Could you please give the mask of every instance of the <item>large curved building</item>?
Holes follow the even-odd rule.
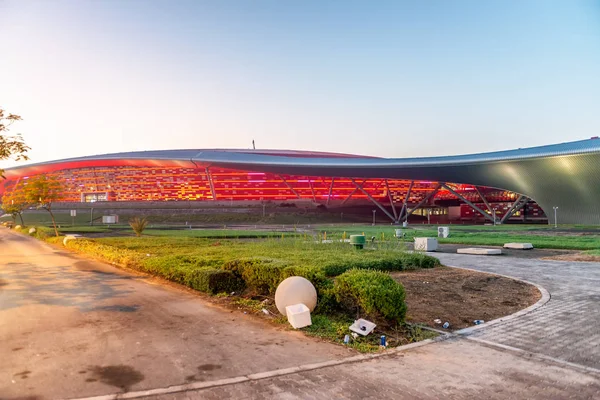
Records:
[[[0,195],[26,183],[31,176],[49,174],[58,176],[65,184],[64,201],[72,202],[193,201],[290,201],[305,199],[332,207],[358,201],[374,203],[393,222],[400,222],[412,215],[431,213],[450,213],[456,218],[469,221],[549,220],[553,224],[556,206],[560,223],[600,224],[600,140],[593,138],[588,140],[515,150],[457,156],[394,159],[331,153],[265,150],[174,150],[119,153],[84,157],[27,165],[5,170],[6,180],[0,184]]]

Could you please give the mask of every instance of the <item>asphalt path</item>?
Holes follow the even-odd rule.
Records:
[[[299,333],[275,328],[239,311],[234,312],[211,305],[199,295],[170,285],[158,284],[151,279],[125,272],[106,264],[85,259],[25,236],[1,228],[0,233],[0,399],[47,399],[84,397],[184,384],[188,382],[208,381],[345,357],[355,354],[344,348],[310,339]]]

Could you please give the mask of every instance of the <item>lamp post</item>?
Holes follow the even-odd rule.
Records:
[[[376,210],[372,210],[373,214],[373,221],[372,226],[375,226],[375,220]]]
[[[554,218],[555,220],[554,227],[557,228],[557,211],[559,207],[558,206],[554,206],[553,208],[554,212]]]
[[[493,225],[496,226],[496,212],[497,208],[495,206],[493,209]]]

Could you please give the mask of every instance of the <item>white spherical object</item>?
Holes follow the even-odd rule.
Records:
[[[36,228],[33,228],[33,227],[29,229],[29,234],[33,234],[36,233]]]
[[[311,312],[315,309],[317,302],[317,293],[315,288],[311,282],[303,277],[294,276],[286,279],[280,283],[276,290],[275,297],[275,303],[277,308],[282,315],[286,315],[286,307],[292,305],[303,303]]]

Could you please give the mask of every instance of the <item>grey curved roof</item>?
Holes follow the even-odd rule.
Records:
[[[98,155],[29,165],[8,169],[7,172],[35,167],[76,163],[128,160],[159,160],[188,161],[198,165],[298,175],[367,178],[393,178],[461,183],[501,188],[523,194],[535,200],[550,215],[553,206],[558,206],[561,218],[559,222],[600,224],[600,139],[592,139],[544,146],[486,153],[450,156],[413,158],[378,158],[328,153],[294,151],[223,149],[146,151]]]

